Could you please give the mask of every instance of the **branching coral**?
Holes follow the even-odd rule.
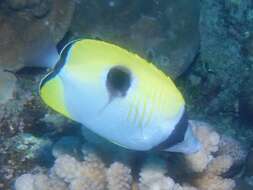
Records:
[[[81,163],[79,162],[74,158],[70,156],[66,155],[63,155],[56,159],[55,164],[53,167],[51,172],[52,174],[57,176],[64,180],[66,182],[70,182],[74,179],[80,176],[81,168]]]
[[[50,178],[46,175],[42,174],[34,174],[36,175],[29,174],[25,174],[21,176],[16,180],[15,185],[14,185],[16,190],[68,190],[67,186],[64,182],[59,180],[55,178]]]
[[[188,163],[189,168],[193,170],[195,172],[202,172],[206,168],[208,164],[212,159],[213,158],[212,153],[217,151],[220,139],[220,138],[219,134],[214,131],[209,125],[203,122],[191,121],[190,124],[192,125],[194,132],[201,143],[202,145],[202,149],[198,152],[194,154],[188,155],[185,156],[185,158]]]
[[[196,184],[199,188],[209,190],[231,190],[235,187],[235,183],[233,180],[229,179],[225,179],[221,177],[221,173],[222,174],[229,170],[230,168],[233,164],[233,160],[230,156],[226,155],[222,156],[219,156],[215,158],[209,163],[205,172],[198,178],[195,181]]]
[[[104,190],[106,185],[106,169],[102,161],[94,154],[90,154],[86,156],[85,161],[81,163],[80,173],[78,177],[73,181],[71,183],[70,189],[73,190],[81,190],[83,185],[84,185],[85,181],[87,182],[86,186],[88,185],[89,188],[87,189],[92,190]]]
[[[150,156],[143,165],[140,173],[139,184],[139,189],[142,190],[195,190],[195,188],[187,185],[182,186],[174,182],[174,180],[168,176],[166,176],[167,170],[166,163],[164,160],[157,156]]]
[[[214,131],[208,124],[201,122],[192,121],[190,125],[193,125],[194,131],[200,141],[204,145],[201,151],[195,154],[186,156],[185,157],[188,164],[193,171],[194,172],[200,173],[196,179],[194,179],[194,182],[198,188],[208,190],[232,190],[235,186],[235,182],[230,179],[225,179],[220,176],[229,170],[235,162],[231,154],[222,154],[220,153],[215,157],[213,153],[217,153],[219,149],[220,145],[223,141],[220,141],[220,135]],[[237,155],[236,150],[232,153]]]
[[[106,177],[106,173],[105,167],[103,163],[95,154],[90,154],[85,157],[85,160],[81,162],[72,157],[68,155],[62,155],[56,159],[55,163],[53,167],[50,171],[48,175],[36,174],[35,175],[27,174],[21,176],[16,180],[15,185],[15,190],[24,190],[29,188],[33,188],[31,190],[76,190],[104,190],[107,184]]]
[[[116,162],[112,164],[111,165],[107,171],[108,189],[111,190],[131,190],[132,181],[131,170],[127,167],[120,163]]]
[[[235,141],[221,140],[220,135],[211,128],[208,124],[201,122],[191,121],[194,132],[203,145],[200,152],[190,155],[185,155],[179,159],[179,163],[183,164],[182,160],[186,161],[187,167],[181,171],[185,174],[185,178],[180,177],[180,175],[171,175],[177,167],[182,167],[182,165],[175,165],[174,169],[170,168],[171,164],[167,159],[172,157],[167,157],[163,154],[155,154],[151,153],[147,155],[145,161],[142,161],[138,180],[134,179],[131,170],[135,169],[118,162],[114,162],[107,168],[102,160],[96,153],[95,149],[88,146],[83,149],[84,161],[78,161],[75,157],[64,154],[59,154],[53,166],[48,175],[40,174],[30,175],[32,174],[25,174],[17,179],[15,185],[16,190],[43,190],[120,190],[233,190],[235,186],[235,182],[231,179],[227,179],[223,177],[237,161],[243,158],[237,155],[242,153],[239,146],[232,151],[228,147],[235,145]],[[179,154],[174,158],[179,158]],[[189,175],[194,174],[190,178]]]

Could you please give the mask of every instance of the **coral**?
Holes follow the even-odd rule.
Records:
[[[235,182],[233,180],[229,179],[224,179],[221,177],[213,175],[204,175],[196,180],[195,182],[198,188],[206,190],[233,190],[235,186]]]
[[[211,126],[210,127],[207,123],[196,121],[190,121],[190,125],[192,125],[193,129],[194,132],[201,143],[202,147],[200,151],[194,154],[188,155],[185,156],[186,161],[188,162],[188,166],[195,172],[201,172],[206,168],[208,164],[212,159],[213,158],[212,153],[217,152],[220,139],[220,138],[219,134],[214,131]]]
[[[223,156],[219,156],[214,159],[209,163],[207,167],[207,171],[205,172],[213,174],[214,175],[220,175],[224,173],[230,169],[233,164],[233,160],[231,156],[227,155],[221,155]]]
[[[173,190],[174,186],[175,186],[175,182],[169,177],[167,177],[163,174],[158,172],[155,172],[151,170],[145,169],[140,172],[140,177],[139,182],[140,180],[139,189],[142,190],[157,190],[155,189],[164,190]]]
[[[213,159],[208,165],[206,171],[195,180],[195,185],[201,189],[210,190],[232,190],[235,186],[235,182],[231,179],[225,179],[221,177],[221,175],[230,169],[233,164],[233,159],[229,155],[225,155],[223,156],[219,156]]]
[[[140,173],[139,184],[139,189],[142,190],[189,190],[196,190],[196,188],[186,185],[181,186],[180,184],[175,183],[173,179],[166,175],[167,171],[167,168],[166,163],[162,158],[152,155],[154,156],[149,156],[147,160],[144,162]]]
[[[202,172],[194,181],[194,183],[198,188],[208,190],[232,190],[235,186],[235,182],[231,179],[225,179],[220,176],[226,172],[232,167],[236,160],[232,158],[234,154],[229,154],[230,151],[227,150],[227,152],[219,150],[221,144],[225,144],[221,140],[220,135],[216,132],[214,130],[211,126],[203,122],[191,121],[191,124],[197,137],[201,142],[203,146],[201,151],[192,155],[185,156],[186,160],[193,171],[198,173]],[[239,152],[235,149],[236,154]],[[216,156],[213,154],[216,153]]]
[[[193,182],[198,189],[213,190],[232,190],[235,186],[235,182],[231,179],[227,179],[220,177],[222,176],[220,175],[229,170],[233,163],[232,157],[228,156],[217,156],[219,157],[213,159],[208,165],[204,172],[199,175],[195,179],[194,177]]]
[[[89,144],[83,145],[83,160],[79,161],[74,157],[64,153],[57,156],[54,166],[49,171],[47,175],[41,173],[33,174],[26,174],[16,179],[15,186],[16,190],[22,190],[30,185],[37,190],[45,190],[49,189],[54,190],[137,190],[233,190],[235,187],[235,180],[223,178],[223,174],[227,173],[236,162],[236,154],[232,154],[226,151],[220,151],[218,147],[222,147],[224,141],[220,139],[220,135],[207,123],[195,121],[189,122],[193,126],[194,132],[203,145],[201,151],[192,155],[185,155],[187,156],[177,155],[176,157],[165,155],[158,153],[147,153],[145,160],[141,160],[140,169],[137,181],[132,172],[132,169],[136,169],[131,166],[115,161],[107,168],[106,168],[103,160],[99,157],[95,148]],[[177,171],[171,171],[169,159],[179,158],[179,163],[184,160],[187,165],[182,171],[185,174],[183,179],[181,175],[171,175]],[[233,141],[226,141],[230,146],[233,145]],[[174,169],[178,168],[184,165],[177,164]]]
[[[28,187],[33,189],[30,190],[104,190],[107,184],[106,177],[106,169],[103,163],[96,155],[92,154],[87,155],[84,161],[79,161],[75,159],[75,158],[65,154],[66,155],[60,155],[56,160],[54,165],[51,169],[47,175],[39,173],[33,175],[31,174],[25,174],[16,179],[15,186],[15,190],[22,190]]]
[[[49,177],[43,174],[34,174],[36,175],[28,174],[24,174],[18,178],[17,179],[15,182],[14,186],[16,190],[67,190],[67,185],[63,182],[59,180],[47,178]]]
[[[117,162],[116,162],[112,164],[111,165],[107,171],[108,189],[111,190],[131,190],[132,182],[131,169],[130,169],[122,164]]]
[[[95,181],[85,177],[81,178],[78,178],[74,180],[70,183],[69,189],[72,190],[104,190],[104,187]]]
[[[51,172],[57,176],[61,178],[65,181],[68,182],[70,182],[74,179],[80,176],[81,168],[81,163],[79,162],[74,158],[68,155],[63,155],[59,157],[56,160]]]
[[[98,156],[92,153],[85,157],[85,159],[80,170],[80,176],[76,179],[75,184],[77,184],[81,182],[84,177],[85,182],[86,180],[90,186],[91,184],[90,189],[98,190],[102,190],[105,189],[106,183],[106,169],[103,162],[102,161]],[[78,186],[76,185],[75,185],[76,187]]]
[[[67,190],[67,186],[64,182],[57,179],[56,178],[52,179],[48,178],[49,177],[43,174],[36,174],[38,175],[34,175],[34,181],[33,185],[35,190],[52,190],[50,189],[57,190]]]
[[[173,179],[165,175],[162,170],[158,171],[160,170],[153,171],[152,168],[144,167],[140,173],[139,185],[139,189],[142,190],[197,190],[197,188],[187,185],[182,185],[175,183]]]
[[[235,186],[235,182],[231,179],[226,179],[220,176],[227,172],[235,163],[238,158],[238,153],[240,154],[241,149],[236,146],[234,150],[228,150],[228,149],[223,147],[230,147],[230,149],[236,144],[234,141],[225,141],[228,143],[224,143],[219,134],[209,125],[207,123],[195,121],[191,121],[190,124],[193,126],[194,132],[202,144],[203,145],[202,149],[198,152],[194,154],[184,156],[189,168],[194,172],[199,173],[197,177],[192,181],[198,188],[208,190],[232,190]],[[223,145],[226,144],[226,146]]]
[[[16,190],[34,190],[33,186],[34,180],[33,175],[31,174],[24,174],[20,176],[16,179],[14,186]]]
[[[222,134],[221,139],[219,145],[219,150],[217,154],[222,155],[228,155],[232,158],[234,163],[237,164],[241,164],[246,159],[247,153],[247,152],[244,146],[240,142],[236,140],[231,137],[230,137],[223,135]]]

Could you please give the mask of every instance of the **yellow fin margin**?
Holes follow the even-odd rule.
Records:
[[[41,87],[40,91],[40,95],[45,103],[53,109],[58,112],[71,119],[69,112],[67,110],[64,99],[64,91],[61,79],[57,76],[55,76],[55,77],[49,80]]]

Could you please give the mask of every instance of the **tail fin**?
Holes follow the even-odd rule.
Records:
[[[167,149],[165,149],[165,151],[174,152],[179,152],[187,154],[192,154],[198,152],[201,148],[202,145],[200,143],[196,137],[193,133],[192,127],[190,123],[189,122],[185,136],[183,141]]]

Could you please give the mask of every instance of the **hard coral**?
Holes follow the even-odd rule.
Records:
[[[48,175],[41,174],[39,173],[34,175],[30,174],[26,174],[21,176],[16,180],[15,185],[15,190],[23,190],[27,188],[32,188],[28,190],[104,190],[107,184],[105,171],[106,171],[103,163],[95,154],[90,154],[82,162],[75,159],[75,158],[68,155],[62,155],[57,158],[53,167],[50,171]]]
[[[74,158],[68,155],[63,155],[56,159],[56,160],[54,165],[51,171],[53,175],[55,175],[59,177],[65,181],[66,182],[70,182],[74,179],[80,176],[81,168],[81,163],[79,162]]]
[[[167,171],[167,168],[166,163],[164,160],[157,156],[150,156],[143,165],[140,173],[139,184],[139,189],[142,190],[191,190],[196,190],[196,188],[186,185],[181,186],[180,184],[175,183],[173,179],[170,177],[166,175]]]
[[[236,164],[238,165],[245,161],[247,154],[247,152],[245,148],[240,142],[235,139],[231,138],[233,137],[227,137],[229,136],[222,135],[220,141],[219,145],[219,149],[217,153],[220,155],[229,155],[233,160],[234,164]]]
[[[217,152],[220,139],[220,138],[219,134],[214,131],[211,126],[206,123],[197,121],[190,121],[191,126],[192,124],[193,130],[194,132],[201,143],[202,145],[202,149],[198,152],[194,154],[188,155],[185,156],[185,158],[188,163],[189,168],[195,172],[202,172],[206,168],[208,164],[212,159],[213,158],[212,153]]]
[[[104,163],[96,153],[95,149],[89,146],[85,147],[83,152],[84,158],[82,162],[73,157],[65,154],[59,154],[52,169],[50,170],[49,175],[39,174],[32,175],[28,174],[22,176],[17,179],[15,185],[16,190],[21,190],[30,184],[38,190],[41,188],[45,190],[50,187],[51,190],[132,190],[218,190],[232,190],[235,186],[235,182],[231,179],[225,179],[222,175],[228,172],[237,159],[233,155],[223,151],[218,151],[221,146],[220,135],[209,125],[203,122],[190,121],[196,135],[203,145],[201,151],[192,155],[188,155],[184,156],[188,166],[182,172],[186,174],[184,179],[178,175],[173,175],[174,170],[169,169],[170,164],[168,162],[167,157],[162,154],[147,154],[146,160],[142,162],[139,175],[139,179],[134,181],[129,167],[119,162],[112,163],[109,168],[106,168]],[[183,167],[180,164],[173,169]],[[197,175],[186,176],[193,173]],[[179,154],[174,158],[180,158]],[[178,160],[184,162],[182,158]],[[54,181],[55,186],[51,185]]]
[[[220,154],[222,153],[217,154],[219,152],[220,142],[220,138],[219,134],[212,129],[207,123],[201,122],[191,121],[191,125],[193,125],[194,131],[198,138],[202,142],[203,146],[201,151],[192,155],[185,156],[187,162],[191,169],[195,172],[200,174],[192,181],[198,188],[208,190],[232,190],[235,186],[235,182],[231,179],[226,179],[220,176],[229,170],[234,163],[235,159],[228,154]]]
[[[111,190],[131,190],[132,182],[131,170],[127,167],[120,163],[116,162],[112,164],[111,165],[107,171],[108,189]]]
[[[196,180],[196,184],[198,188],[205,190],[233,190],[235,186],[235,182],[231,179],[223,179],[222,177],[214,175],[212,175],[206,174],[208,175],[204,175]]]
[[[84,162],[82,162],[82,165],[80,169],[80,175],[76,180],[74,183],[77,184],[79,180],[79,183],[83,183],[82,180],[87,181],[88,184],[90,184],[90,190],[104,190],[106,185],[106,169],[103,162],[102,161],[98,156],[92,153],[86,156]]]
[[[29,174],[25,174],[21,176],[15,181],[15,182],[14,186],[16,190],[67,190],[67,185],[62,181],[55,179],[51,179],[47,176],[43,174],[34,174],[36,175]]]
[[[203,174],[199,176],[200,177],[196,179],[195,183],[200,189],[213,190],[232,190],[235,186],[235,182],[231,179],[225,179],[220,176],[231,168],[230,167],[233,165],[233,160],[229,155],[225,155],[223,156],[219,156],[215,158],[208,164],[207,168]]]
[[[139,189],[142,190],[157,190],[155,189],[164,190],[173,190],[174,186],[175,186],[175,182],[169,177],[168,177],[163,174],[158,172],[154,172],[151,170],[142,170],[140,174],[140,177],[139,181],[140,181],[139,185]]]

